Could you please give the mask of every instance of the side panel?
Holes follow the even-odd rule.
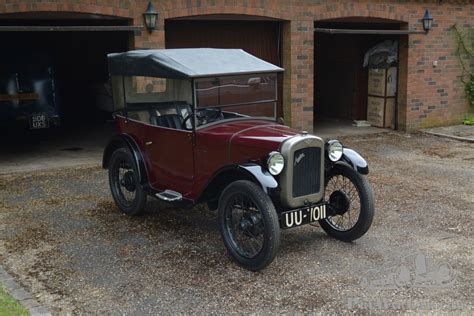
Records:
[[[178,130],[144,124],[143,128],[145,132],[144,140],[145,144],[145,153],[149,160],[150,170],[149,179],[152,186],[159,190],[171,189],[182,194],[188,199],[194,185],[194,166],[193,133],[189,131]]]
[[[128,134],[136,143],[144,159],[146,170],[147,170],[148,182],[152,189],[159,191],[167,189],[170,189],[180,193],[187,199],[194,185],[194,168],[193,155],[192,132],[177,130],[155,126],[141,122],[125,118],[117,115],[116,120],[117,128],[119,132]]]
[[[196,132],[196,144],[194,153],[195,157],[195,185],[191,198],[196,200],[207,187],[208,183],[216,172],[228,164],[228,153],[229,135],[225,133],[220,134],[218,133],[209,133],[205,130]]]

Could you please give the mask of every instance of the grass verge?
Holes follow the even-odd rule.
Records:
[[[463,124],[466,125],[474,125],[474,115],[469,115],[465,117],[464,120]]]
[[[23,315],[29,315],[28,311],[9,295],[6,292],[4,288],[0,284],[0,316]]]

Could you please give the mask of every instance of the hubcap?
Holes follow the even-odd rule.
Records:
[[[123,177],[120,182],[121,182],[121,185],[131,192],[135,190],[135,186],[134,175],[133,171],[129,170],[131,171],[127,171],[123,176]]]
[[[350,206],[350,202],[348,197],[347,196],[344,192],[338,190],[334,192],[330,195],[329,202],[333,212],[337,215],[341,215],[345,214],[348,210]]]
[[[240,229],[246,236],[251,237],[260,235],[263,232],[260,225],[261,219],[258,218],[257,214],[252,214],[246,213],[242,218],[239,225]]]
[[[127,161],[120,161],[115,167],[113,171],[114,175],[114,184],[116,197],[119,203],[127,207],[133,204],[135,200],[136,196],[136,183],[133,169],[132,169]]]

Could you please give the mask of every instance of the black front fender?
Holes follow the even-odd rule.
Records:
[[[254,163],[246,163],[242,164],[227,166],[219,170],[212,176],[199,196],[197,200],[199,202],[211,202],[213,206],[210,208],[215,209],[217,208],[217,201],[220,195],[225,188],[234,181],[243,180],[249,180],[259,185],[266,194],[273,195],[278,187],[278,183],[272,175],[271,175],[259,165]]]
[[[272,175],[267,171],[263,169],[260,165],[256,164],[240,164],[238,168],[249,174],[254,180],[260,184],[264,192],[268,194],[273,190],[278,187],[278,183]]]
[[[348,164],[355,170],[361,174],[366,175],[369,173],[369,170],[367,161],[358,153],[352,149],[348,148],[343,148],[343,154],[341,160],[342,161],[346,162]]]

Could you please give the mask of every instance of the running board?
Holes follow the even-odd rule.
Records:
[[[169,202],[181,201],[182,199],[182,195],[181,193],[170,190],[165,190],[165,191],[158,193],[155,194],[157,198]]]

